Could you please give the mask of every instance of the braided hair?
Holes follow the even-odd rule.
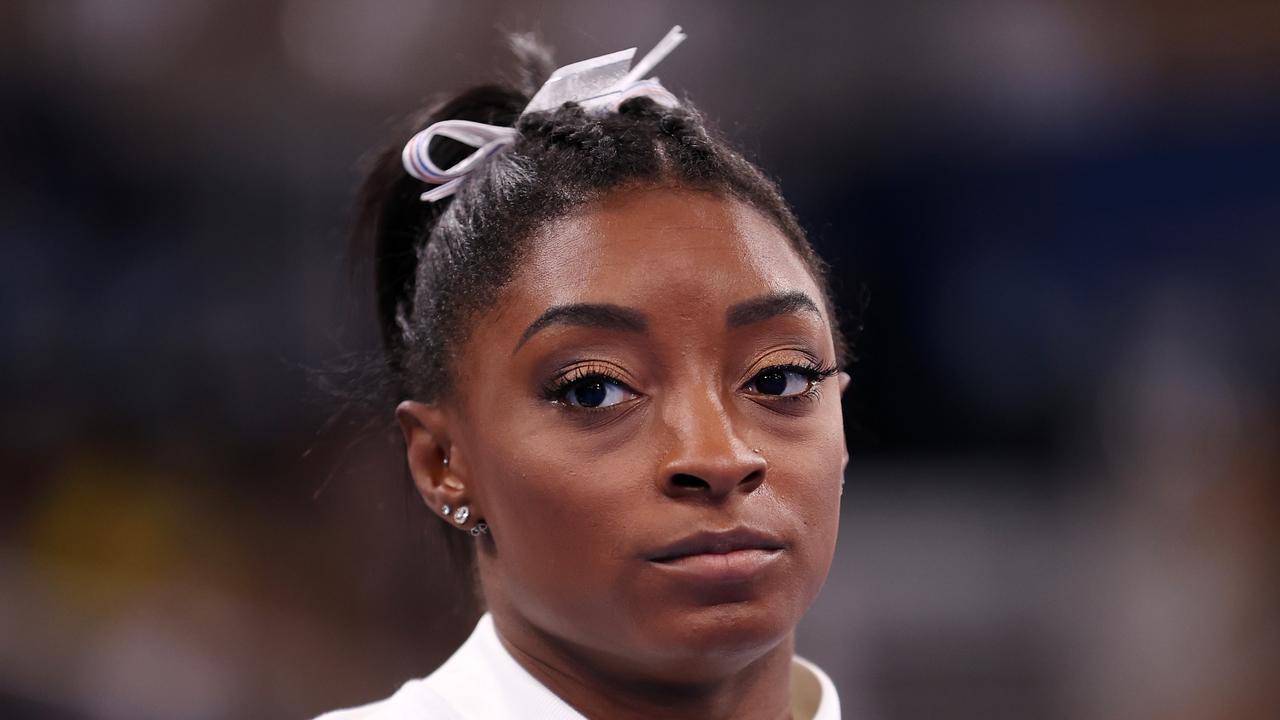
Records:
[[[520,266],[529,238],[542,226],[618,188],[669,186],[715,193],[747,204],[776,225],[814,276],[831,317],[838,364],[844,365],[847,351],[837,323],[823,261],[818,257],[774,182],[730,146],[689,102],[669,108],[644,97],[629,98],[613,113],[587,112],[573,102],[545,112],[519,115],[553,67],[546,51],[523,37],[512,44],[521,60],[521,81],[474,87],[419,114],[404,134],[395,138],[377,157],[361,192],[353,241],[361,253],[372,252],[378,316],[386,368],[398,399],[436,400],[450,392],[454,358],[474,316],[491,305]],[[470,174],[453,196],[431,203],[419,200],[427,185],[405,173],[400,151],[409,137],[436,122],[452,118],[516,128],[516,141],[488,158]],[[445,168],[464,158],[472,149],[449,138],[434,138],[430,151],[437,164]]]

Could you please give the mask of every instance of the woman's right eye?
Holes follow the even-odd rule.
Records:
[[[558,401],[571,406],[593,409],[609,407],[637,397],[636,393],[618,381],[603,375],[590,375],[571,381],[562,386],[557,395]]]

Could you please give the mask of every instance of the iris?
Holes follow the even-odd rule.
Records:
[[[769,395],[782,395],[787,391],[788,380],[786,371],[778,368],[771,368],[760,373],[755,377],[754,386],[759,393]]]
[[[567,399],[573,404],[585,407],[600,407],[606,399],[608,389],[605,382],[602,378],[589,378],[578,384],[569,391]]]

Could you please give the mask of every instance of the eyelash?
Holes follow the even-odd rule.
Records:
[[[616,406],[596,408],[573,406],[564,401],[566,395],[575,385],[589,379],[600,379],[611,383],[615,383],[630,389],[628,384],[609,371],[605,366],[597,364],[586,364],[573,367],[555,378],[543,388],[544,398],[548,401],[569,407],[574,410],[587,411],[604,411]]]
[[[598,379],[618,384],[630,390],[627,383],[606,370],[603,366],[589,364],[574,367],[554,379],[543,388],[543,395],[547,401],[559,404],[577,411],[603,412],[618,406],[612,406],[597,408],[574,406],[564,401],[567,394],[577,384],[589,379]],[[796,372],[807,378],[810,385],[804,392],[789,396],[775,396],[756,394],[760,397],[768,397],[770,402],[811,401],[819,397],[821,382],[837,374],[840,369],[834,365],[824,365],[815,363],[785,363],[767,366],[759,369],[751,376],[751,380],[770,370]]]
[[[816,363],[787,363],[767,366],[757,371],[751,376],[752,381],[766,371],[775,370],[795,372],[807,378],[809,383],[808,387],[804,392],[788,396],[775,396],[759,394],[759,397],[768,397],[770,402],[794,402],[815,400],[821,394],[821,382],[839,373],[839,368],[834,365],[823,365]]]

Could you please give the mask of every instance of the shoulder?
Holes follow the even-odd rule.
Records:
[[[462,720],[462,716],[443,698],[432,690],[423,680],[414,680],[405,684],[394,694],[386,699],[356,707],[332,711],[319,716],[313,720]]]
[[[441,666],[425,678],[408,682],[390,698],[372,704],[326,714],[315,720],[490,720],[498,718],[557,718],[563,720],[586,720],[581,715],[525,671],[502,645],[490,616],[486,614],[480,620],[468,640]]]

